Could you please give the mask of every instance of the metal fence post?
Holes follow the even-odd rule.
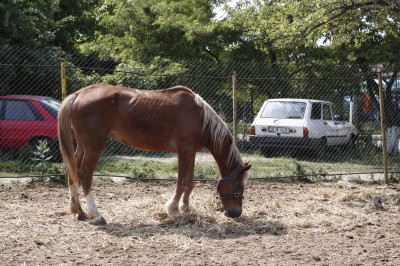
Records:
[[[388,184],[388,175],[387,154],[386,133],[385,117],[384,108],[384,99],[382,81],[382,73],[380,70],[378,73],[379,90],[380,110],[381,127],[382,143],[383,154],[384,172],[384,178],[385,184]]]
[[[349,113],[349,123],[351,124],[355,124],[354,121],[355,114],[354,111],[355,108],[353,107],[355,106],[354,103],[354,90],[350,98]]]
[[[233,71],[232,76],[232,91],[233,109],[233,132],[234,142],[236,145],[237,139],[237,106],[236,89],[237,75],[236,71]]]
[[[62,100],[66,98],[66,61],[65,59],[61,59],[61,86],[62,96]]]

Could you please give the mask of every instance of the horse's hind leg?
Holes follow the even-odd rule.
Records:
[[[83,211],[79,201],[78,188],[78,184],[69,182],[70,200],[70,212],[73,214],[77,214],[78,221],[79,220],[85,220],[87,217],[84,211]]]
[[[189,198],[190,194],[194,187],[194,173],[195,153],[193,150],[185,148],[187,149],[178,152],[178,163],[179,167],[177,185],[175,192],[172,198],[166,203],[165,208],[167,213],[171,216],[177,216],[181,214],[180,209],[183,211],[189,211]],[[179,204],[182,194],[184,194],[181,207],[179,210]]]
[[[82,209],[79,199],[78,188],[78,183],[69,177],[68,184],[69,184],[70,198],[70,210],[72,214],[77,214],[78,221],[79,220],[83,220],[87,219],[87,215],[85,213]],[[83,150],[79,144],[75,154],[76,160],[77,158],[78,169],[81,164],[83,156]]]
[[[92,219],[90,223],[97,225],[106,224],[106,221],[101,215],[97,208],[93,195],[92,190],[92,186],[93,174],[101,153],[102,149],[104,145],[100,145],[96,148],[90,147],[85,147],[85,153],[81,164],[78,172],[82,185],[84,195],[86,199],[87,211],[87,218]]]

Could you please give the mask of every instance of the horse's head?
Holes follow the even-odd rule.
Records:
[[[252,166],[245,162],[245,166],[238,165],[234,171],[228,176],[222,177],[218,180],[217,186],[217,190],[219,194],[225,211],[224,214],[231,218],[239,217],[242,212],[242,205],[244,189],[245,184],[248,178],[247,170]]]

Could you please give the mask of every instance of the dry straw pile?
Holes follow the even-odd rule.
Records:
[[[191,201],[193,209],[191,213],[175,218],[167,217],[162,206],[172,194],[175,187],[175,183],[116,183],[96,181],[94,187],[95,201],[109,224],[98,227],[73,219],[68,212],[69,188],[49,184],[19,185],[0,185],[0,218],[1,230],[0,253],[3,265],[40,264],[52,265],[56,264],[75,265],[84,263],[91,265],[131,265],[135,264],[180,265],[258,265],[269,261],[271,265],[287,265],[288,261],[298,265],[377,264],[395,265],[400,259],[398,255],[400,239],[399,229],[400,201],[400,186],[360,185],[344,182],[324,184],[302,184],[266,183],[252,180],[246,190],[243,215],[237,219],[226,218],[221,212],[222,206],[215,196],[215,183],[199,183],[193,193]]]

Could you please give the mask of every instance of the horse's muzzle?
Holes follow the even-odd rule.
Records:
[[[241,208],[231,208],[233,209],[228,209],[228,210],[224,212],[224,215],[230,218],[236,218],[241,216],[242,212]]]

